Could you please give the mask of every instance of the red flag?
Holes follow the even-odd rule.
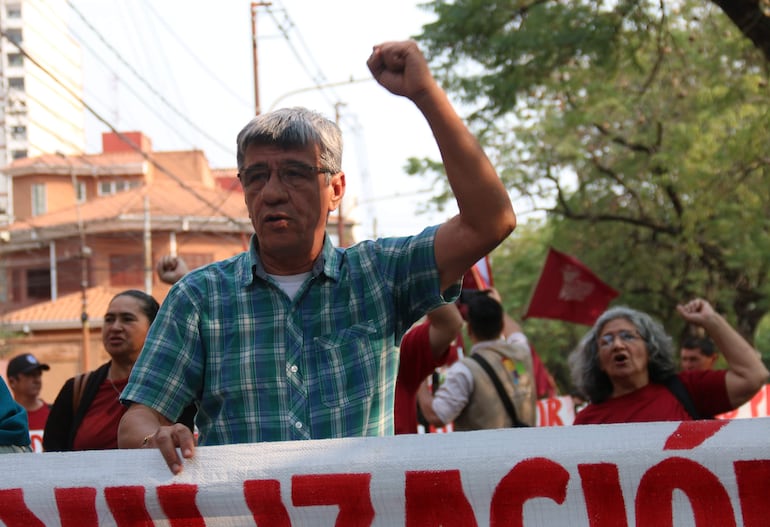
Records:
[[[480,260],[469,269],[464,275],[462,289],[471,289],[484,290],[493,287],[493,279],[488,255]]]
[[[588,325],[592,325],[609,304],[619,293],[600,279],[580,261],[573,257],[550,248],[543,270],[536,286],[526,313],[523,318],[543,318],[560,320]]]
[[[535,380],[537,398],[546,398],[555,397],[557,394],[557,386],[553,377],[547,369],[537,353],[533,345],[530,343],[530,348],[533,366],[533,372]]]

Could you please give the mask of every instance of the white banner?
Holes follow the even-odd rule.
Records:
[[[528,526],[587,526],[591,527],[674,526],[766,527],[770,515],[770,418],[731,420],[532,428],[383,437],[254,444],[199,448],[180,476],[172,476],[157,450],[139,450],[0,455],[0,524],[10,527],[119,525],[320,527],[409,526],[419,527]]]

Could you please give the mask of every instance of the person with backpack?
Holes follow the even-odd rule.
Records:
[[[723,353],[728,365],[727,370],[682,371],[677,373],[677,362],[672,340],[660,324],[647,314],[624,306],[610,308],[602,314],[569,357],[572,378],[577,389],[588,398],[589,404],[576,415],[574,424],[592,424],[690,420],[710,417],[735,409],[753,397],[767,381],[770,375],[756,350],[704,299],[697,298],[676,308],[687,323],[702,327]]]
[[[432,425],[440,427],[453,421],[455,431],[490,429],[511,427],[534,426],[536,419],[536,390],[530,346],[520,330],[504,337],[504,311],[495,290],[477,292],[467,300],[467,332],[472,344],[470,355],[455,363],[447,370],[444,382],[433,395],[425,383],[418,392],[418,403],[425,419]]]

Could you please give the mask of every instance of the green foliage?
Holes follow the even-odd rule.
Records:
[[[545,364],[556,380],[561,393],[570,393],[571,384],[566,366],[566,357],[588,328],[580,325],[541,319],[532,319],[522,320],[543,265],[551,242],[552,228],[548,225],[535,221],[517,227],[515,232],[492,253],[490,257],[495,285],[500,294],[506,311],[519,323]]]
[[[527,306],[523,290],[533,287],[548,243],[579,258],[623,294],[618,301],[657,315],[675,336],[684,329],[675,313],[675,305],[696,295],[708,298],[751,340],[770,305],[768,265],[770,258],[770,132],[770,96],[764,58],[714,4],[686,0],[640,1],[513,1],[459,0],[427,4],[439,17],[418,37],[443,85],[469,109],[468,119],[514,197],[524,196],[544,206],[548,223],[515,235],[494,254],[519,272],[495,279],[501,291],[513,280],[506,304],[515,310]],[[544,356],[563,355],[579,337],[580,330],[548,321],[527,321],[527,331]]]
[[[760,353],[765,364],[770,368],[770,316],[765,316],[759,323],[755,339],[755,347]]]

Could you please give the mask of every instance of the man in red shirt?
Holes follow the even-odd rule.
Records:
[[[399,370],[395,387],[394,424],[396,434],[417,433],[417,417],[416,394],[421,384],[437,367],[457,360],[457,351],[455,346],[451,346],[463,325],[463,320],[459,310],[455,304],[446,304],[428,313],[425,321],[414,326],[404,335],[401,342]]]
[[[709,370],[713,369],[718,358],[718,354],[712,341],[707,337],[688,336],[681,344],[680,353],[681,370],[686,371]]]
[[[42,386],[42,370],[51,370],[48,364],[40,363],[33,354],[20,354],[9,361],[6,375],[9,387],[13,394],[14,398],[27,412],[29,427],[30,431],[44,429],[51,407],[39,397]]]

